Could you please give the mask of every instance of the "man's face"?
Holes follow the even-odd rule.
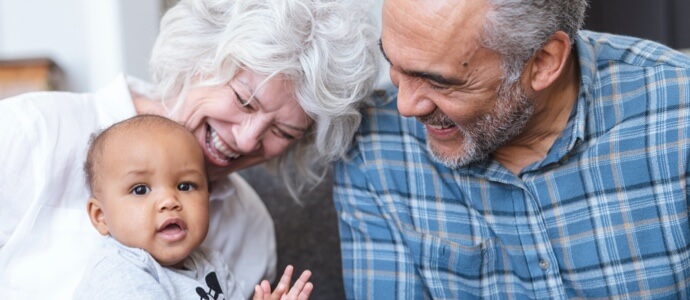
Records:
[[[426,126],[428,148],[437,160],[450,167],[456,167],[485,158],[497,148],[519,134],[534,111],[532,103],[521,89],[520,82],[508,83],[503,81],[500,56],[481,45],[482,26],[487,7],[485,1],[435,1],[385,0],[383,7],[381,48],[391,65],[390,74],[392,82],[398,87],[398,109],[403,116],[415,117]]]

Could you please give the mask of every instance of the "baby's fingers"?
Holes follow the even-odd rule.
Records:
[[[291,279],[294,269],[291,265],[288,265],[285,270],[281,278],[274,291],[270,295],[269,300],[277,300],[284,299],[285,295],[287,294]],[[269,288],[270,290],[270,285]]]
[[[256,300],[266,300],[270,299],[271,293],[271,289],[270,284],[267,280],[263,280],[261,283],[255,286],[255,290],[253,299]]]
[[[256,285],[255,288],[253,299],[254,300],[264,300],[264,296],[263,289],[259,286],[261,285]]]
[[[287,266],[286,266],[285,270],[274,292],[274,294],[279,291],[281,295],[282,294],[286,293],[291,284],[291,280],[294,270],[293,266],[289,265]]]
[[[299,300],[305,300],[309,299],[311,293],[313,289],[313,285],[311,282],[307,282],[304,288],[297,298]]]
[[[298,299],[307,299],[309,296],[314,285],[309,282],[309,279],[312,273],[308,270],[305,270],[296,281],[286,296],[281,299],[291,299],[289,300]]]

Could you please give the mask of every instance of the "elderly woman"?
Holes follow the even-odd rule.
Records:
[[[296,163],[301,175],[287,181],[293,192],[308,179],[320,178],[312,167],[343,155],[360,118],[356,108],[375,81],[377,74],[376,34],[368,11],[354,0],[183,0],[164,15],[151,62],[156,84],[152,87],[124,75],[94,94],[48,93],[27,94],[0,101],[0,138],[4,145],[0,154],[0,293],[5,299],[32,297],[56,299],[69,298],[83,271],[88,257],[97,253],[101,237],[92,229],[84,208],[89,197],[82,168],[88,139],[96,131],[137,114],[159,114],[175,120],[188,128],[203,148],[211,179],[211,225],[205,245],[220,250],[248,298],[261,279],[274,279],[276,266],[275,239],[271,218],[257,195],[235,171],[268,161],[280,166],[288,159]]]

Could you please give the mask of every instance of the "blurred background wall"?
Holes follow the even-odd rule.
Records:
[[[147,62],[157,32],[160,17],[167,8],[175,4],[176,0],[0,0],[0,63],[22,59],[48,58],[65,74],[57,89],[81,92],[94,91],[106,84],[119,73],[126,73],[149,81]],[[690,0],[591,0],[586,25],[587,29],[631,35],[655,40],[681,50],[690,49]],[[380,17],[379,9],[383,0],[371,0],[376,10],[375,15]],[[383,71],[382,82],[387,82],[387,74]]]
[[[59,89],[79,92],[93,91],[105,85],[117,75],[122,72],[145,79],[149,79],[147,64],[149,53],[158,30],[158,23],[164,7],[163,1],[157,0],[0,0],[0,59],[6,63],[16,60],[43,58],[51,59],[64,73],[64,79],[60,84]]]
[[[640,37],[657,41],[677,49],[690,50],[690,12],[690,1],[686,0],[591,0],[585,27],[592,30],[609,32]]]

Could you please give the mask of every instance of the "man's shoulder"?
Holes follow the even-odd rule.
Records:
[[[580,60],[590,61],[595,64],[604,64],[616,63],[642,67],[654,67],[665,66],[684,69],[690,69],[690,56],[657,42],[637,37],[590,31],[586,30],[581,30],[578,34],[576,40],[576,44]]]
[[[398,91],[396,87],[392,85],[386,85],[374,89],[368,97],[364,104],[362,112],[364,116],[371,115],[388,112],[392,110],[397,113],[397,99]]]
[[[397,107],[397,99],[398,91],[394,86],[390,85],[380,89],[376,90],[370,95],[370,99],[362,110],[362,119],[348,156],[353,157],[359,155],[371,155],[383,153],[389,154],[404,148],[409,149],[425,148],[426,135],[422,124],[412,117],[406,117],[399,114]]]
[[[397,99],[398,89],[394,85],[390,84],[386,84],[377,88],[371,93],[370,97],[370,101],[368,101],[369,107],[384,107],[389,106],[395,103]]]
[[[398,91],[396,87],[392,85],[387,85],[380,88],[376,89],[371,93],[362,110],[362,123],[360,126],[359,134],[374,134],[382,130],[387,131],[398,130],[395,125],[400,123],[400,120],[405,119],[397,112],[397,97]]]

